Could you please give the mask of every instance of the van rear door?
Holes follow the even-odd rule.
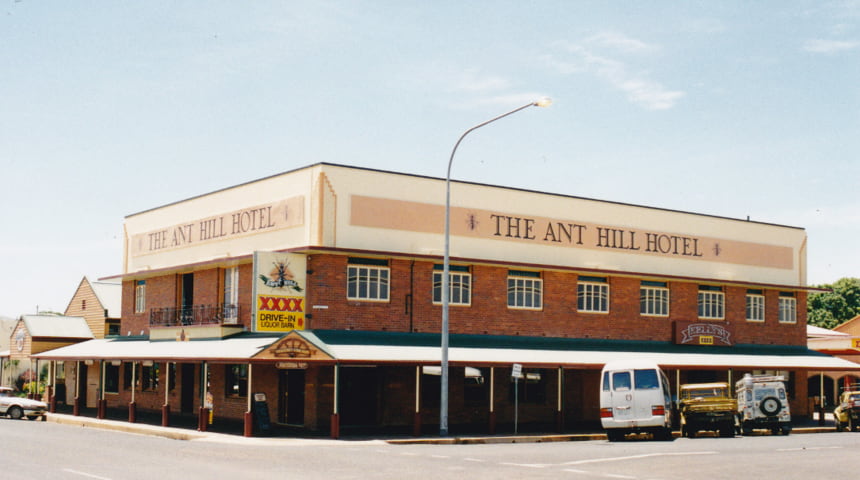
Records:
[[[612,385],[611,396],[611,402],[615,419],[621,421],[630,421],[634,422],[651,419],[654,415],[652,409],[653,405],[661,405],[663,394],[661,389],[658,371],[652,368],[645,369],[623,370],[611,372]]]

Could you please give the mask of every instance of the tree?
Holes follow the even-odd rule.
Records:
[[[808,301],[808,324],[831,329],[855,317],[860,314],[860,278],[842,278],[834,283],[816,287],[829,289],[831,291],[811,294]]]

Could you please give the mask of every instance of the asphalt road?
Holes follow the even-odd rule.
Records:
[[[0,452],[0,479],[98,480],[299,479],[305,480],[328,479],[540,479],[687,480],[692,478],[725,479],[778,478],[784,480],[819,478],[855,478],[854,458],[860,446],[860,433],[825,433],[783,436],[677,439],[671,442],[633,441],[610,443],[604,440],[573,442],[465,445],[394,445],[381,441],[262,439],[237,437],[196,440],[177,440],[52,423],[0,419],[3,440]]]

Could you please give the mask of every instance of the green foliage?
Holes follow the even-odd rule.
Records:
[[[860,314],[860,278],[843,278],[832,284],[820,285],[816,287],[829,289],[831,291],[811,294],[808,301],[808,324],[826,328],[833,328],[855,317]]]

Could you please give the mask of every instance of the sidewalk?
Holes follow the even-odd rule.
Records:
[[[218,431],[201,432],[189,426],[188,421],[182,421],[180,426],[164,427],[147,423],[130,423],[124,420],[111,418],[101,419],[86,415],[76,416],[65,413],[47,413],[46,421],[62,424],[156,436],[178,440],[195,441],[204,441],[252,445],[347,445],[359,442],[384,443],[401,445],[416,444],[464,444],[517,443],[536,443],[605,440],[607,436],[601,431],[564,434],[542,433],[515,435],[470,435],[445,437],[431,436],[414,437],[400,436],[345,436],[337,440],[321,436],[265,436],[243,437],[241,429],[226,428],[222,426]],[[800,419],[794,423],[792,434],[824,433],[836,431],[832,414],[825,414],[824,426],[820,425],[817,416],[807,419]],[[679,432],[675,432],[675,438],[680,437]]]

